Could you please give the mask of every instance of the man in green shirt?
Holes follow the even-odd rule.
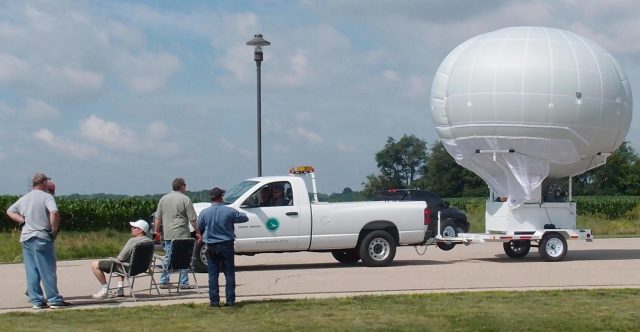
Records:
[[[172,249],[171,240],[175,239],[192,237],[189,228],[190,223],[195,231],[197,241],[201,240],[196,221],[197,216],[191,200],[184,193],[186,190],[186,184],[184,178],[177,178],[172,181],[173,192],[164,195],[160,200],[155,214],[154,229],[154,233],[158,236],[162,235],[165,252],[165,260],[164,264],[168,266]],[[189,282],[187,270],[180,270],[179,285],[180,289],[191,289]],[[169,287],[169,281],[170,273],[166,271],[161,274],[159,287],[165,289]],[[162,231],[159,229],[162,225]]]

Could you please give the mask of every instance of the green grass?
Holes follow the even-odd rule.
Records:
[[[56,255],[58,260],[79,259],[106,257],[117,255],[131,235],[127,233],[109,230],[94,232],[66,232],[62,231],[56,241]],[[19,241],[20,234],[17,230],[10,232],[0,232],[0,262],[7,263],[17,263],[22,262],[22,250]]]
[[[236,308],[210,308],[203,304],[186,304],[167,306],[150,306],[88,310],[74,310],[9,313],[0,315],[0,328],[4,331],[42,331],[44,326],[49,331],[191,331],[195,330],[218,331],[456,331],[594,331],[626,331],[637,330],[640,317],[640,289],[601,290],[533,291],[521,292],[479,292],[378,296],[363,296],[347,298],[256,301],[241,302]]]

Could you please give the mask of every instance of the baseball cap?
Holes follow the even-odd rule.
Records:
[[[43,173],[39,173],[41,172],[37,173],[33,176],[32,181],[33,186],[35,186],[41,184],[47,180],[48,180],[52,179],[50,178]]]
[[[130,223],[131,226],[139,228],[146,233],[148,233],[149,227],[148,223],[144,220],[141,219]]]
[[[212,199],[217,199],[223,195],[226,191],[220,188],[216,187],[215,187],[210,191],[210,195]]]

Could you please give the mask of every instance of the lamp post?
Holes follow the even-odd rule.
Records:
[[[258,157],[257,161],[258,165],[258,176],[262,176],[262,158],[261,135],[261,63],[263,59],[262,47],[272,44],[263,38],[262,34],[255,34],[253,39],[245,43],[250,46],[254,46],[254,59],[256,63],[257,75],[257,153]]]

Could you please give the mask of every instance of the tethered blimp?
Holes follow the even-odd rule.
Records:
[[[511,27],[476,36],[455,48],[442,62],[434,78],[431,97],[432,117],[438,134],[447,150],[459,164],[479,175],[498,196],[509,196],[511,204],[516,206],[525,201],[538,199],[540,186],[545,177],[556,178],[576,175],[603,164],[609,156],[623,141],[631,123],[632,101],[630,85],[619,64],[609,52],[588,39],[564,30],[540,27]]]
[[[604,164],[608,156],[620,146],[629,130],[632,114],[632,98],[630,85],[622,69],[611,53],[586,38],[565,30],[541,27],[510,27],[479,35],[460,44],[441,63],[434,78],[431,95],[431,111],[436,130],[446,149],[459,164],[480,176],[490,187],[492,195],[486,204],[486,234],[463,234],[453,241],[503,241],[505,251],[509,257],[520,258],[528,254],[530,246],[538,246],[542,257],[550,261],[562,260],[567,250],[566,239],[592,239],[590,230],[576,229],[574,202],[563,200],[544,201],[543,180],[574,176]],[[502,200],[506,195],[508,202]]]

